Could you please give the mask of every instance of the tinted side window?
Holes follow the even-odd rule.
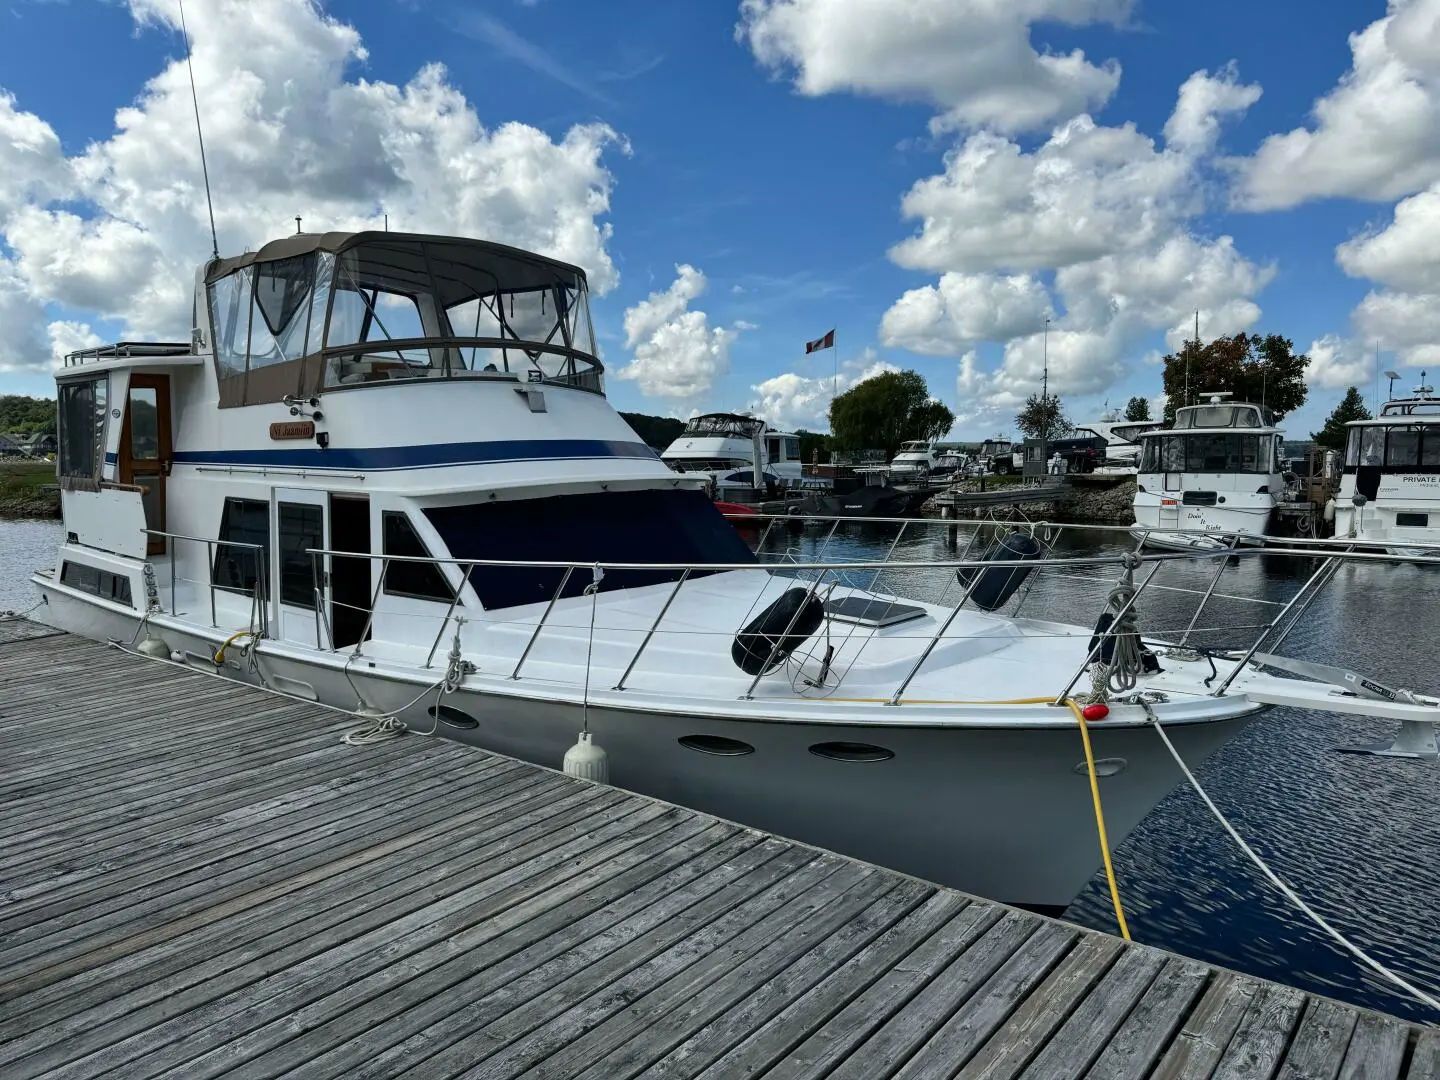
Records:
[[[441,601],[448,603],[454,599],[455,593],[438,567],[429,563],[392,562],[388,564],[385,573],[385,591],[389,594]],[[386,512],[382,515],[383,529],[383,551],[384,555],[426,558],[430,555],[405,514],[398,512]]]
[[[264,501],[227,498],[224,506],[211,582],[217,587],[230,589],[253,595],[255,589],[257,569],[268,564],[268,545],[269,539],[268,504]],[[239,544],[258,544],[262,549],[258,552]]]
[[[282,603],[314,609],[314,568],[308,550],[323,548],[323,510],[318,504],[278,503],[278,524],[280,595]]]

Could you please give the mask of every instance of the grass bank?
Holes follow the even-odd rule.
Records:
[[[0,460],[0,518],[60,518],[60,502],[53,462],[21,460]]]

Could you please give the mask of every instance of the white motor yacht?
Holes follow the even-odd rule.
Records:
[[[1221,549],[1236,544],[1261,544],[1271,531],[1275,509],[1287,494],[1282,455],[1283,437],[1258,404],[1227,402],[1228,393],[1213,393],[1205,404],[1177,408],[1173,426],[1139,433],[1141,452],[1134,503],[1135,535],[1151,546],[1187,550]]]
[[[761,419],[746,415],[708,412],[688,419],[683,431],[661,454],[661,460],[678,472],[704,473],[720,485],[737,486],[742,480],[733,475],[740,470],[753,482],[755,462],[760,462],[762,475],[770,475],[786,486],[798,486],[803,473],[799,435],[773,430]]]
[[[1425,373],[1410,397],[1385,402],[1378,417],[1347,423],[1348,436],[1342,476],[1335,508],[1336,536],[1356,539],[1363,545],[1383,548],[1391,554],[1408,556],[1438,553],[1440,542],[1440,400],[1424,381]]]
[[[357,723],[441,735],[556,768],[583,727],[607,753],[614,784],[1005,901],[1050,909],[1066,906],[1100,865],[1090,783],[1094,772],[1111,841],[1118,844],[1182,778],[1155,725],[1194,766],[1276,702],[1375,716],[1440,718],[1431,698],[1400,705],[1261,671],[1255,644],[1229,651],[1168,648],[1125,621],[1137,591],[1171,555],[1045,560],[1036,532],[1009,532],[987,562],[936,564],[956,588],[950,604],[897,599],[877,584],[910,563],[844,567],[760,562],[689,476],[669,470],[606,402],[581,269],[498,244],[439,236],[362,232],[294,235],[199,269],[190,342],[119,344],[72,354],[57,373],[64,536],[52,568],[35,573],[46,623],[133,650],[137,665],[168,661],[356,714]],[[1116,591],[1071,605],[1074,622],[1019,616],[1027,573],[1113,570]],[[1269,452],[1264,431],[1226,427],[1255,459]],[[1092,760],[1079,723],[1085,695],[1109,699],[1091,708]]]

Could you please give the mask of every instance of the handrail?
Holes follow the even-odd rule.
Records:
[[[261,556],[265,551],[265,545],[246,542],[199,537],[148,528],[141,530],[143,535],[163,537],[172,540],[206,544],[206,566],[212,626],[218,626],[215,598],[215,590],[236,591],[214,584],[214,548],[221,545],[249,550],[255,559],[255,587],[251,594],[251,623],[260,623],[260,636],[267,636],[269,627],[268,598],[266,592],[266,568],[262,563]],[[173,551],[169,557],[171,614],[176,614],[176,559]]]
[[[465,557],[389,555],[389,560],[443,565],[470,565],[478,567],[576,569],[599,566],[604,571],[655,570],[681,571],[685,569],[713,571],[753,570],[774,570],[783,564],[755,562],[735,563],[614,562],[589,560],[568,560],[481,559]],[[895,561],[883,564],[886,569],[952,569],[974,567],[1058,566],[1068,567],[1114,565],[1117,555],[1055,558],[1042,560],[917,560]],[[1316,553],[1299,549],[1246,547],[1233,550],[1222,548],[1211,551],[1160,551],[1138,556],[1144,563],[1160,563],[1208,558],[1252,557],[1262,555],[1282,555],[1314,557]],[[879,563],[873,560],[861,561],[786,563],[782,568],[796,570],[873,570]],[[1396,556],[1384,553],[1340,551],[1330,557],[1373,562],[1395,562]],[[379,558],[373,553],[314,548],[306,550],[316,554],[357,558]],[[1440,564],[1440,546],[1436,546],[1437,556],[1406,556],[1406,561],[1422,564]]]

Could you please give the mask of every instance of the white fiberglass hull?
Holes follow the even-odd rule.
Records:
[[[443,697],[423,690],[434,682],[434,670],[418,682],[371,670],[364,659],[342,671],[343,656],[300,651],[267,641],[257,656],[266,685],[329,705],[353,710],[358,690],[373,707],[396,712],[414,732],[432,732],[555,769],[585,720],[608,756],[615,785],[1005,902],[1048,909],[1065,908],[1101,863],[1082,742],[1073,723],[1042,727],[887,723],[871,725],[675,714],[638,695],[634,709],[546,699],[543,688],[481,672],[467,677],[463,689]],[[1154,731],[1144,725],[1097,723],[1091,729],[1110,841],[1117,845],[1182,778]],[[37,614],[51,624],[94,639],[131,641],[137,635],[139,618],[40,583],[49,603]],[[214,630],[184,626],[161,615],[150,624],[172,651],[198,669],[249,682],[259,681],[253,668],[233,652],[218,671],[209,660],[220,641]],[[1238,701],[1227,717],[1166,725],[1184,759],[1195,766],[1237,734],[1260,710]],[[895,756],[883,761],[850,761],[821,756],[810,749],[825,742],[881,745]],[[736,755],[700,752],[678,741],[696,735],[735,740],[754,750]]]

